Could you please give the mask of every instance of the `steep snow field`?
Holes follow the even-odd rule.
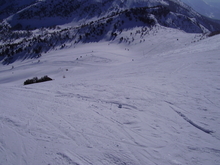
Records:
[[[180,0],[183,2],[187,4],[193,8],[195,10],[201,14],[211,18],[220,20],[220,2],[217,0],[209,0],[211,1],[207,0]]]
[[[196,42],[201,36],[170,29],[161,29],[155,34],[149,35],[141,41],[137,37],[131,45],[102,42],[78,45],[44,54],[40,59],[31,59],[23,61],[18,61],[10,65],[0,65],[0,165],[58,165],[62,164],[83,165],[153,165],[157,164],[174,165],[220,165],[220,159],[220,35]],[[52,81],[24,86],[23,82],[27,79],[35,76],[40,77],[45,75],[52,77]]]

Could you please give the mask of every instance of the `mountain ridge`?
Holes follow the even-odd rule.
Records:
[[[38,1],[30,6],[5,19],[0,25],[0,34],[3,41],[0,46],[0,55],[4,64],[8,64],[18,59],[35,58],[39,58],[42,54],[58,47],[64,48],[67,43],[77,44],[81,42],[85,43],[92,42],[98,42],[104,39],[104,40],[111,41],[117,39],[119,43],[126,38],[120,35],[123,31],[140,26],[143,32],[143,38],[154,27],[165,27],[178,29],[190,33],[199,33],[208,34],[208,33],[220,30],[220,24],[217,23],[200,15],[189,7],[179,1],[168,0],[164,1],[157,0],[157,1],[150,0],[146,1],[102,1],[94,0],[89,3],[86,1],[67,1],[61,5],[61,0],[49,0],[45,1]],[[132,36],[126,36],[128,43],[132,43],[133,41]],[[47,21],[50,19],[57,21],[61,21],[60,25],[55,22]],[[42,26],[41,22],[50,23],[46,26]],[[37,23],[40,27],[34,27]],[[64,8],[64,6],[68,6],[70,8]],[[69,23],[75,26],[68,25]],[[70,5],[72,3],[75,5]],[[53,7],[48,6],[53,5]]]
[[[183,2],[187,4],[193,8],[195,10],[201,14],[207,17],[214,19],[220,20],[220,3],[211,2],[207,2],[203,0],[180,0]]]
[[[119,12],[127,9],[139,7],[165,6],[173,6],[170,9],[190,17],[200,17],[200,15],[186,5],[178,1],[169,0],[163,1],[159,0],[125,1],[114,1],[116,0],[109,1],[105,1],[93,0],[89,2],[83,0],[79,1],[80,0],[71,1],[51,0],[46,0],[44,1],[38,1],[28,7],[21,10],[5,19],[4,19],[9,25],[15,29],[29,29],[54,26],[60,25],[72,22],[82,23],[90,19],[103,17],[108,14],[114,12]]]

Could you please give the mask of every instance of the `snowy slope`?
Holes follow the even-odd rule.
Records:
[[[41,164],[52,165],[64,164],[81,165],[119,165],[123,164],[132,165],[154,164],[181,165],[189,164],[198,165],[204,164],[215,165],[220,164],[220,124],[219,120],[220,114],[220,91],[219,87],[220,77],[219,73],[220,65],[220,35],[198,41],[200,34],[188,34],[178,30],[164,28],[142,39],[135,37],[131,46],[123,43],[117,45],[118,41],[81,44],[72,47],[43,54],[40,60],[36,59],[31,59],[23,61],[18,61],[10,65],[0,65],[0,165],[37,165]],[[54,81],[23,86],[24,81],[35,76],[45,76],[52,77]],[[124,37],[142,28],[138,28],[122,33]]]
[[[195,10],[201,14],[211,18],[220,20],[220,5],[217,3],[206,2],[203,0],[180,0],[183,2],[187,4],[193,8]]]
[[[103,40],[108,41],[112,41],[116,40],[120,42],[125,40],[129,44],[133,42],[134,34],[129,34],[125,37],[120,34],[137,27],[142,27],[140,39],[148,34],[153,27],[168,27],[181,30],[190,33],[202,33],[207,34],[211,32],[215,32],[220,30],[220,25],[214,21],[206,18],[200,15],[189,7],[179,1],[168,0],[164,1],[159,0],[157,1],[117,1],[113,0],[100,2],[95,0],[87,2],[78,0],[74,1],[46,0],[48,1],[39,1],[34,4],[27,7],[12,15],[0,23],[0,61],[4,64],[10,64],[17,60],[22,60],[30,58],[39,58],[41,54],[53,50],[65,48],[66,44],[76,45],[80,43],[98,42]]]

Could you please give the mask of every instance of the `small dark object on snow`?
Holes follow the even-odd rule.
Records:
[[[27,79],[24,83],[24,85],[33,84],[34,83],[38,83],[47,81],[51,81],[52,79],[46,75],[47,76],[42,77],[39,79],[36,77],[35,77],[31,79]]]
[[[120,104],[119,103],[118,108],[122,108],[122,105]]]

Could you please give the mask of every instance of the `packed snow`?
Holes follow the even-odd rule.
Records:
[[[9,65],[0,65],[0,165],[58,165],[62,164],[83,165],[154,165],[158,164],[173,165],[220,165],[220,159],[220,45],[220,35],[200,40],[201,36],[197,34],[188,34],[178,30],[164,28],[159,30],[156,34],[150,35],[140,41],[137,37],[131,45],[116,42],[118,41],[71,45],[67,48],[50,52],[42,55],[39,59],[27,59],[23,61],[17,61]],[[41,77],[45,75],[51,77],[53,81],[28,85],[23,85],[25,80],[36,76]],[[127,32],[129,35],[133,30]]]

